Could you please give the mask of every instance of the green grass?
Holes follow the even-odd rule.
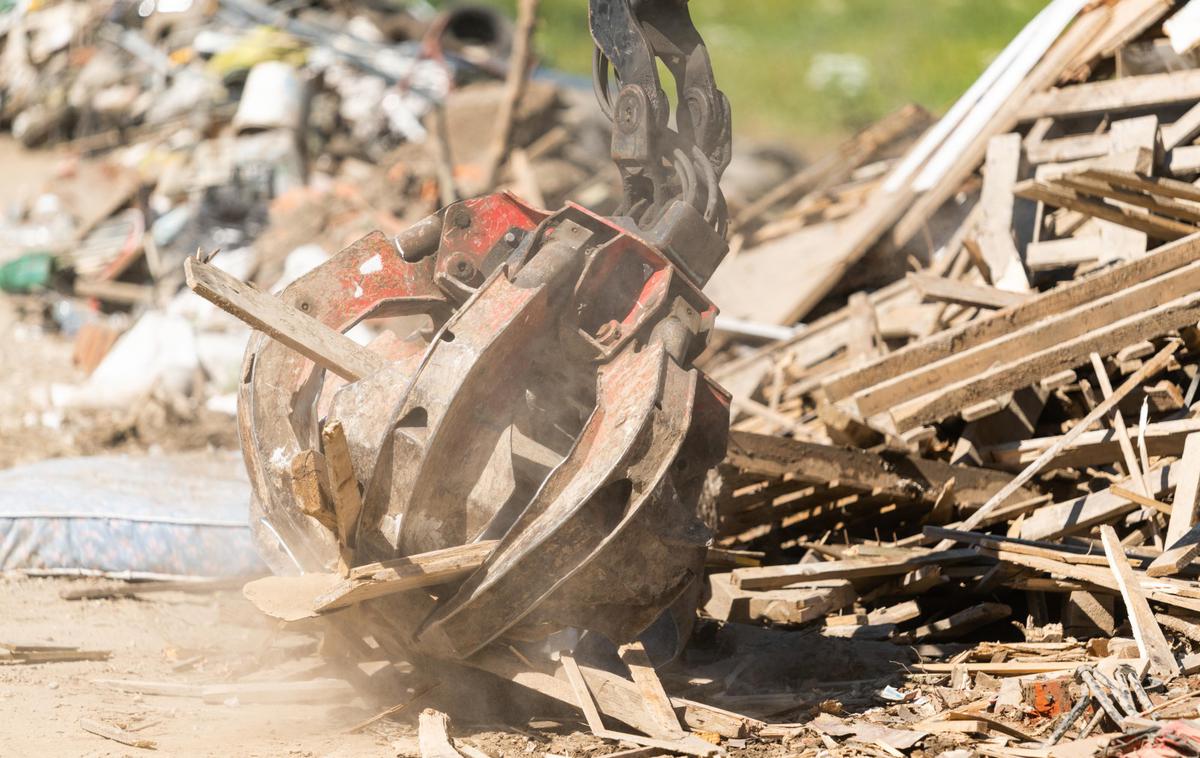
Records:
[[[938,113],[946,108],[1041,7],[1045,0],[691,0],[691,12],[713,58],[718,83],[731,99],[736,132],[812,146],[840,138],[907,102],[917,102]],[[581,75],[589,71],[591,45],[587,29],[586,0],[542,0],[537,46],[547,64]],[[866,70],[862,87],[848,90],[831,81],[822,86],[813,66],[829,68],[831,54],[834,69],[849,57],[850,66]],[[484,0],[512,12],[514,0]]]

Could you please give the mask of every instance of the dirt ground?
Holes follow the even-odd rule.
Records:
[[[110,741],[82,729],[81,718],[120,725],[157,744],[158,755],[203,756],[418,756],[415,728],[408,724],[383,719],[355,734],[347,731],[387,707],[358,698],[318,704],[256,704],[232,698],[209,704],[198,698],[129,694],[102,684],[103,679],[179,684],[206,684],[338,677],[345,674],[316,656],[317,637],[281,630],[263,617],[236,591],[212,593],[157,593],[139,598],[63,600],[59,591],[98,585],[99,581],[13,577],[0,577],[0,643],[75,645],[88,650],[111,650],[109,661],[0,665],[0,756],[127,756],[151,752]],[[550,731],[465,725],[453,735],[495,756],[551,753],[576,756],[611,752],[612,748],[567,724]]]

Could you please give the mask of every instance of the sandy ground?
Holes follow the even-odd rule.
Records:
[[[283,630],[260,614],[235,591],[208,593],[153,593],[134,598],[63,600],[60,591],[101,584],[95,580],[28,578],[11,575],[0,578],[0,643],[69,645],[112,652],[109,661],[0,665],[0,757],[169,755],[186,756],[419,756],[414,722],[382,720],[355,734],[350,728],[411,696],[407,692],[370,702],[362,695],[316,704],[259,704],[230,699],[209,704],[198,698],[131,694],[105,686],[103,679],[178,684],[217,684],[292,681],[344,676],[348,671],[317,656],[318,637]],[[603,755],[615,749],[569,723],[537,722],[526,728],[455,724],[452,735],[493,755]],[[126,746],[89,733],[79,723],[84,718],[118,725],[156,743],[155,751]]]
[[[210,705],[197,698],[126,694],[94,683],[101,679],[127,679],[179,683],[224,683],[262,678],[290,658],[293,665],[315,649],[316,639],[276,630],[233,591],[213,594],[160,593],[149,599],[62,600],[58,591],[81,584],[80,580],[12,578],[0,579],[0,642],[70,645],[112,651],[109,661],[0,665],[0,756],[64,755],[115,756],[149,753],[89,734],[78,723],[85,718],[136,728],[138,736],[157,741],[159,754],[198,756],[305,756],[398,755],[392,742],[412,743],[401,726],[386,722],[362,734],[346,734],[344,730],[377,712],[358,699],[343,704],[265,705],[230,701]]]

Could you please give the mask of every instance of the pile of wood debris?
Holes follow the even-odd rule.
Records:
[[[1131,750],[1163,737],[1169,719],[1197,716],[1200,630],[1200,524],[1200,420],[1193,411],[1200,380],[1200,145],[1200,3],[1136,0],[1088,4],[1057,0],[1029,25],[941,121],[913,140],[922,112],[907,108],[859,135],[831,158],[740,213],[743,250],[715,277],[713,295],[726,314],[793,330],[782,340],[751,350],[732,336],[709,356],[708,370],[733,393],[738,414],[727,458],[709,492],[719,531],[705,614],[726,622],[818,629],[823,638],[889,641],[916,653],[904,690],[874,692],[874,710],[840,719],[841,704],[808,704],[824,713],[804,726],[828,747],[890,754],[953,739],[982,755],[1043,756]],[[804,710],[767,708],[754,715],[798,717]]]

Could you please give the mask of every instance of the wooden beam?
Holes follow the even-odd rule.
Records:
[[[444,713],[427,707],[419,714],[418,737],[420,758],[464,758],[453,746],[448,735],[449,717]]]
[[[1021,676],[1037,674],[1073,671],[1081,666],[1087,665],[1087,661],[1006,661],[1004,662],[924,663],[912,664],[911,669],[923,673],[951,673],[956,666],[961,666],[967,673],[987,673],[994,676]]]
[[[1018,201],[1013,192],[1013,188],[1021,177],[1023,162],[1020,134],[1014,132],[994,136],[989,140],[983,169],[984,179],[980,202],[983,209],[978,234],[978,243],[990,277],[991,284],[1000,289],[1015,292],[1029,292],[1030,286],[1016,243],[1014,206]]]
[[[573,707],[580,705],[562,667],[553,673],[536,670],[504,648],[489,646],[463,663],[528,688]],[[596,705],[604,715],[650,734],[656,728],[642,706],[640,693],[632,681],[602,669],[579,666],[586,675],[589,689],[593,694]],[[763,726],[762,722],[712,706],[673,696],[672,703],[688,729],[715,733],[728,738],[746,737]]]
[[[823,382],[822,390],[832,400],[838,400],[899,375],[941,360],[960,352],[1007,335],[1013,331],[1117,293],[1194,262],[1200,258],[1200,234],[1159,247],[1145,256],[1119,264],[1097,274],[1077,279],[990,316],[948,329],[904,347],[870,363],[834,374]]]
[[[1120,588],[1110,568],[1073,564],[1020,553],[1006,549],[996,550],[981,548],[979,553],[996,558],[1000,562],[1024,567],[1055,576],[1118,592]],[[1183,609],[1192,613],[1200,613],[1200,600],[1179,595],[1176,585],[1160,590],[1165,579],[1152,579],[1139,572],[1134,572],[1138,585],[1145,596],[1155,602]]]
[[[1097,262],[1104,253],[1103,241],[1097,237],[1068,237],[1064,238],[1032,242],[1026,248],[1026,267],[1033,272],[1045,271]]]
[[[1147,575],[1154,577],[1170,576],[1177,574],[1193,562],[1200,553],[1200,524],[1197,524],[1173,543],[1167,543],[1171,546],[1154,560],[1147,569]]]
[[[1081,434],[1089,426],[1111,410],[1124,397],[1137,387],[1148,377],[1163,369],[1179,347],[1179,342],[1172,341],[1137,371],[1110,396],[1100,403],[1069,432],[1060,439],[1059,445],[1064,446]],[[1032,463],[999,492],[963,522],[963,528],[974,529],[988,513],[1001,505],[1020,487],[1029,481],[1041,471],[1042,466],[1052,458],[1057,451],[1052,447]]]
[[[1190,144],[1200,133],[1200,103],[1194,105],[1174,122],[1162,128],[1162,137],[1164,150],[1170,151],[1179,146]]]
[[[641,642],[636,641],[620,646],[619,653],[621,659],[629,670],[631,677],[641,693],[647,712],[658,724],[662,735],[671,738],[682,738],[686,732],[680,725],[669,698]]]
[[[1018,118],[1022,121],[1030,121],[1045,117],[1057,118],[1119,113],[1135,110],[1200,100],[1200,69],[1174,72],[1094,82],[1040,92],[1027,98],[1020,109]]]
[[[1198,507],[1200,507],[1200,433],[1191,433],[1186,438],[1180,463],[1179,482],[1173,502],[1173,510],[1164,542],[1168,547],[1173,545],[1197,523]]]
[[[1009,606],[999,603],[985,602],[965,609],[945,618],[919,627],[911,633],[911,639],[919,641],[943,641],[957,639],[975,630],[994,622],[1011,616],[1012,610]]]
[[[986,549],[1011,551],[1068,563],[1095,566],[1108,566],[1107,560],[1105,556],[1090,552],[1083,548],[1041,541],[1029,540],[1007,536],[995,535],[936,526],[927,526],[923,528],[923,535],[931,538],[952,540],[957,543],[977,545]],[[1135,560],[1148,560],[1144,555],[1126,550],[1126,555]]]
[[[806,563],[736,569],[730,573],[733,586],[748,590],[767,590],[783,588],[793,584],[833,579],[851,579],[870,578],[899,575],[927,565],[943,565],[975,559],[976,553],[969,549],[961,549],[917,553],[891,559],[867,558],[855,558],[817,563]]]
[[[1123,417],[1119,407],[1114,406],[1110,419],[1110,424],[1116,433],[1126,469],[1127,476],[1136,483],[1141,494],[1147,497],[1152,496],[1146,483],[1144,473],[1133,449]],[[1102,359],[1098,353],[1093,352],[1090,356],[1092,366],[1102,391],[1103,396],[1106,400],[1112,396],[1113,391],[1108,373]]]
[[[214,266],[189,257],[184,264],[187,285],[200,296],[275,340],[295,350],[320,366],[350,381],[355,381],[378,371],[386,365],[384,359],[342,334],[273,296],[257,290]]]
[[[1026,517],[1020,528],[1020,537],[1030,540],[1048,540],[1087,530],[1099,524],[1111,522],[1136,509],[1136,503],[1105,489],[1062,502],[1045,505]],[[1174,485],[1178,467],[1174,464],[1160,467],[1148,472],[1146,479],[1148,487],[1155,496],[1165,493]]]
[[[1073,175],[1069,174],[1057,179],[1055,183],[1075,191],[1096,197],[1115,201],[1121,204],[1143,208],[1159,216],[1166,216],[1194,224],[1200,221],[1200,207],[1186,204],[1167,197],[1155,196],[1120,186],[1115,186],[1109,181],[1088,174]]]
[[[907,276],[925,301],[944,302],[991,309],[999,309],[1018,304],[1029,299],[1028,295],[1021,293],[986,285],[974,284],[923,273],[911,273]]]
[[[1104,524],[1101,528],[1101,537],[1110,566],[1126,606],[1134,637],[1138,644],[1141,656],[1149,661],[1149,673],[1169,681],[1180,674],[1180,668],[1163,633],[1156,620],[1142,591],[1138,577],[1128,563],[1119,539],[1112,527]]]
[[[916,372],[909,373],[858,393],[854,398],[860,415],[867,417],[888,411],[899,433],[943,419],[997,395],[1037,384],[1044,377],[1085,364],[1091,352],[1109,356],[1128,344],[1160,336],[1200,319],[1200,291],[1173,299],[1154,300],[1151,289],[1139,289],[1109,302],[1098,302],[1093,312],[1081,311],[1036,326]],[[1122,313],[1140,301],[1145,309],[1131,313]],[[991,357],[991,362],[978,365],[983,357]],[[913,381],[905,392],[905,380]],[[1114,319],[1105,322],[1106,315],[1114,315]],[[1053,342],[1056,334],[1062,342]]]
[[[330,492],[332,497],[342,572],[346,575],[352,565],[359,517],[362,509],[362,499],[358,480],[352,466],[348,444],[342,424],[337,419],[326,423],[322,431],[325,462]]]
[[[337,519],[332,504],[328,483],[324,456],[312,449],[300,450],[290,461],[290,488],[302,512],[315,519],[337,536]]]
[[[1153,238],[1170,241],[1182,238],[1196,232],[1197,226],[1154,214],[1146,213],[1084,197],[1077,191],[1060,182],[1031,179],[1020,183],[1013,189],[1017,196],[1039,201],[1055,207],[1065,208],[1146,233]]]
[[[663,748],[673,753],[701,756],[707,756],[721,752],[720,747],[691,736],[680,739],[647,737],[610,730],[604,726],[591,690],[581,668],[575,660],[572,654],[560,653],[560,658],[578,706],[583,711],[590,730],[598,737],[629,742],[639,745]]]
[[[1048,463],[1044,470],[1072,467],[1101,466],[1115,462],[1121,455],[1112,429],[1086,431]],[[1193,433],[1200,432],[1200,419],[1187,418],[1153,423],[1135,432],[1145,443],[1149,455],[1155,457],[1178,457],[1183,451],[1186,438]],[[1059,436],[1027,439],[980,449],[981,453],[992,465],[1002,468],[1023,468],[1058,440]]]
[[[1112,139],[1110,133],[1090,133],[1078,135],[1072,135],[1029,145],[1027,151],[1027,156],[1030,163],[1034,164],[1061,163],[1103,156],[1111,153]]]
[[[988,140],[994,135],[1014,131],[1019,121],[1021,107],[1032,96],[1055,84],[1067,65],[1095,39],[1111,16],[1106,6],[1094,6],[1081,13],[1070,23],[1028,73],[1007,93],[999,92],[1003,100],[997,104],[992,92],[984,96],[994,103],[993,110],[983,109],[973,116],[973,133],[960,125],[965,139],[959,140],[957,134],[950,136],[957,150],[951,154],[945,146],[934,156],[940,165],[950,164],[931,178],[931,187],[913,203],[895,225],[890,240],[894,249],[900,249],[924,229],[931,217],[952,197],[959,192],[963,183],[973,174],[984,159]]]
[[[980,505],[1010,481],[1010,475],[985,468],[956,466],[920,457],[890,452],[875,453],[746,432],[731,432],[726,461],[744,471],[771,477],[786,477],[791,481],[825,485],[830,482],[905,501],[915,500],[933,505],[944,486],[953,479],[956,502],[968,509]],[[1022,498],[1033,497],[1036,493],[1024,489],[1019,493]]]
[[[1155,195],[1196,202],[1200,202],[1200,188],[1184,181],[1163,177],[1149,177],[1133,172],[1095,167],[1081,172],[1082,177],[1103,181],[1115,187],[1122,187],[1145,192]]]
[[[314,603],[314,610],[321,613],[339,609],[368,600],[422,587],[432,586],[463,578],[479,568],[497,543],[493,540],[488,540],[351,568],[348,577],[331,590],[317,598]]]
[[[786,589],[767,591],[752,591],[734,587],[729,573],[715,573],[708,576],[708,595],[702,610],[709,616],[720,621],[753,624],[769,623],[784,626],[796,626],[815,620],[854,604],[858,596],[850,582],[845,580],[832,580]]]

